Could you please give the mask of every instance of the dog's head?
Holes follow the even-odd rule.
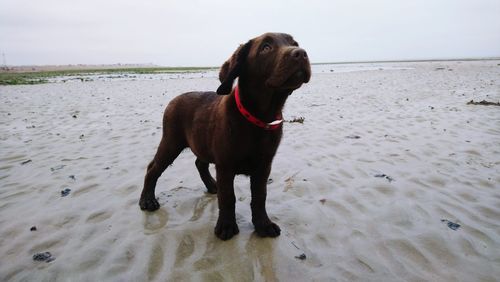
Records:
[[[234,80],[238,77],[240,81],[244,81],[259,88],[291,92],[310,80],[311,73],[310,64],[306,51],[298,46],[298,44],[290,35],[282,33],[266,33],[256,38],[252,39],[245,44],[241,45],[227,61],[222,66],[219,75],[221,84],[217,90],[218,94],[225,95],[231,92]]]

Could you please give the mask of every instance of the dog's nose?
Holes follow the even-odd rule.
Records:
[[[294,48],[291,53],[291,55],[294,59],[299,60],[306,59],[308,58],[307,53],[304,49],[300,48]]]

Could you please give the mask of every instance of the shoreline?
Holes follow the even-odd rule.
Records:
[[[152,70],[156,69],[169,70],[197,70],[216,69],[221,66],[165,66],[153,64],[67,64],[65,65],[9,65],[0,67],[0,73],[25,73],[40,72],[63,71],[87,71],[110,70],[122,70],[137,69]],[[310,63],[312,65],[361,64],[382,63],[409,63],[430,62],[434,62],[483,61],[491,61],[500,60],[500,57],[481,57],[479,58],[454,58],[442,59],[438,58],[424,59],[412,59],[390,60],[371,60],[349,61],[317,62]]]
[[[42,84],[51,82],[47,79],[64,76],[75,76],[103,74],[150,74],[173,73],[180,73],[204,71],[215,69],[210,67],[160,67],[156,66],[152,67],[123,67],[109,68],[109,66],[98,68],[93,68],[96,66],[89,66],[89,68],[62,69],[37,69],[29,71],[11,70],[13,71],[0,71],[0,85],[15,85],[38,84]]]
[[[51,83],[51,79],[58,77],[69,77],[105,74],[165,74],[188,73],[216,70],[220,67],[167,67],[154,65],[138,64],[115,64],[113,65],[59,65],[49,66],[14,66],[7,70],[4,68],[0,69],[0,85],[26,85]],[[437,63],[441,62],[445,63],[460,62],[477,62],[500,61],[500,58],[467,58],[463,59],[428,59],[424,60],[380,61],[339,62],[332,62],[312,63],[313,66],[342,65],[385,64],[418,63]]]

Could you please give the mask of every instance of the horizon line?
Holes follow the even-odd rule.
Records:
[[[393,63],[416,62],[427,62],[450,61],[483,61],[500,60],[500,57],[477,57],[475,58],[467,57],[465,58],[442,58],[420,59],[409,59],[381,60],[370,60],[348,61],[312,62],[311,61],[311,65],[346,64],[373,63]],[[123,67],[132,66],[150,68],[158,67],[175,68],[220,68],[220,66],[192,66],[184,65],[168,66],[151,63],[112,63],[94,64],[76,63],[74,64],[37,64],[15,65],[1,65],[2,68],[6,67],[10,68],[21,67],[46,67],[51,66],[55,67],[74,66],[84,66],[82,67],[91,66],[119,66]]]

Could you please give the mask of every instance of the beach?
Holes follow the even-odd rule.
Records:
[[[198,90],[215,91],[219,85],[216,70],[190,73],[109,77],[96,75],[82,79],[58,79],[51,83],[35,85],[0,86],[0,281],[498,281],[500,274],[500,107],[467,104],[470,100],[500,102],[500,60],[313,65],[312,80],[290,95],[284,110],[284,132],[268,182],[267,212],[281,228],[281,237],[261,239],[252,231],[249,178],[240,175],[235,179],[236,215],[240,233],[228,241],[221,241],[212,233],[218,216],[217,197],[207,193],[195,167],[195,156],[186,149],[159,179],[156,192],[161,208],[155,212],[141,212],[138,202],[147,165],[152,158],[160,141],[163,111],[170,100],[184,92]],[[50,259],[34,260],[35,254],[50,252]]]

